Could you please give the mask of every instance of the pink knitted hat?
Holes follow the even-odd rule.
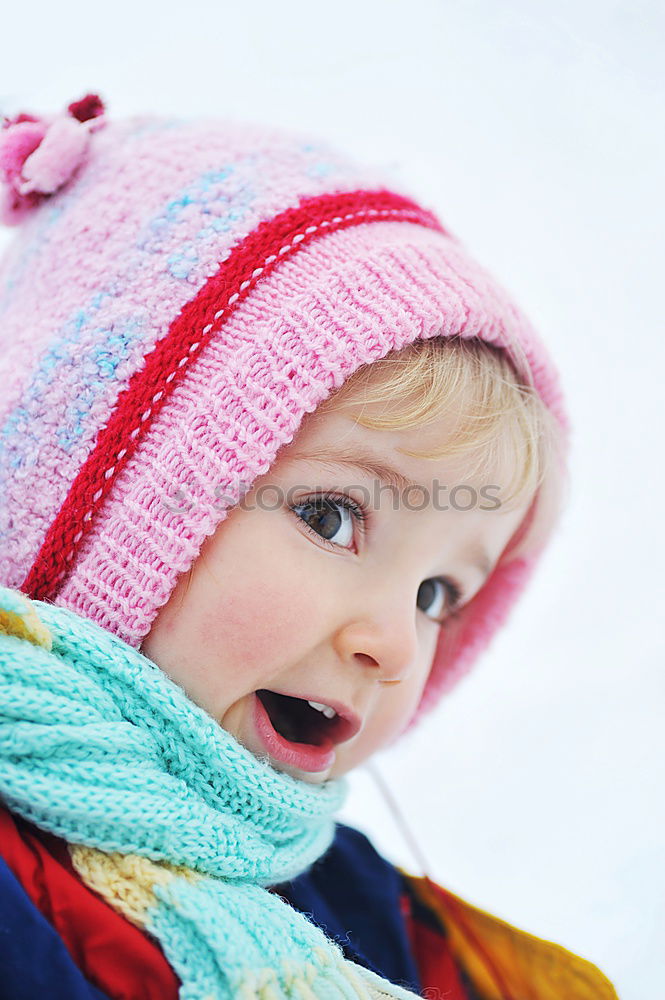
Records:
[[[50,119],[20,114],[0,130],[0,179],[4,181],[3,222],[21,225],[0,266],[0,583],[76,611],[138,648],[182,573],[190,569],[202,546],[256,478],[269,470],[280,448],[292,440],[303,419],[361,366],[419,339],[438,335],[478,337],[513,353],[517,343],[528,360],[536,389],[567,432],[557,373],[531,325],[503,290],[429,211],[321,143],[299,135],[232,123],[142,117],[108,122],[100,100],[91,94]],[[417,718],[467,669],[506,617],[538,560],[534,556],[499,565],[466,610],[453,644],[443,629]]]

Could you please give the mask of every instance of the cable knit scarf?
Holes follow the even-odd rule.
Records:
[[[12,811],[68,842],[72,861],[84,882],[132,922],[156,938],[181,981],[180,997],[190,1000],[313,998],[412,998],[416,996],[345,959],[339,947],[297,911],[265,887],[296,877],[329,847],[334,833],[333,815],[344,799],[347,784],[340,780],[312,786],[281,773],[253,756],[201,709],[150,660],[107,631],[73,613],[0,586],[0,795]]]

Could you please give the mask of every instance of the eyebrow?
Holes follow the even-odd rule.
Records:
[[[336,465],[343,465],[366,474],[373,475],[384,484],[395,487],[399,492],[403,492],[410,488],[426,490],[424,486],[410,479],[393,467],[379,460],[371,453],[354,449],[353,452],[337,451],[327,451],[325,457],[303,453],[291,453],[290,458],[297,460],[315,461],[325,466]],[[478,545],[470,547],[467,553],[472,565],[480,571],[485,579],[489,575],[493,568],[492,562],[489,555]]]

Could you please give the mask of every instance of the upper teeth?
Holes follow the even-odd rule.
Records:
[[[326,718],[331,719],[336,715],[336,711],[331,707],[324,704],[312,701],[308,701],[308,704],[313,708],[319,711],[324,714]]]

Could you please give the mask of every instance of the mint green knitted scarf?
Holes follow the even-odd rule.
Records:
[[[265,887],[296,877],[325,852],[334,837],[334,814],[347,792],[343,780],[311,785],[281,773],[253,756],[201,709],[150,660],[101,627],[65,609],[26,598],[18,592],[0,586],[0,795],[10,810],[68,842],[71,858],[82,879],[127,918],[156,938],[181,981],[180,997],[190,1000],[254,1000],[412,997],[416,996],[345,959],[339,947],[302,915]]]

